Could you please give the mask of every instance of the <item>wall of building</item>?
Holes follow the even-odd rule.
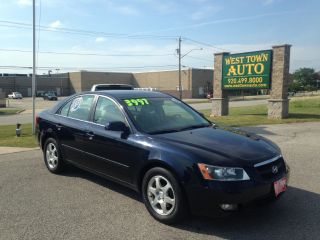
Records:
[[[0,90],[0,108],[2,108],[6,107],[6,97],[5,93]]]
[[[176,69],[175,71],[163,71],[155,72],[135,73],[133,74],[134,80],[134,86],[143,87],[148,87],[155,88],[160,91],[168,93],[177,97],[179,96],[179,73]],[[191,87],[192,83],[192,79],[191,70],[190,69],[186,70],[181,70],[181,81],[183,93],[183,98],[191,98],[192,94]]]
[[[4,92],[6,96],[11,92],[13,91],[14,87],[14,81],[16,81],[12,78],[8,77],[0,77],[0,91]]]
[[[192,69],[192,98],[199,98],[206,97],[206,96],[208,92],[212,92],[213,88],[213,70],[205,69]]]
[[[57,74],[53,75],[37,75],[36,80],[36,91],[56,91],[60,95],[70,95],[69,83],[69,79],[68,74]],[[7,95],[15,91],[20,92],[24,96],[32,96],[32,79],[31,74],[27,76],[0,76],[0,89]]]
[[[81,87],[82,91],[87,91],[91,89],[92,85],[97,84],[108,84],[113,83],[124,84],[128,84],[132,85],[133,83],[133,75],[130,73],[123,73],[103,72],[83,72],[85,71],[81,72]]]
[[[80,92],[82,91],[81,80],[81,72],[71,72],[69,73],[70,89],[70,94],[74,94],[75,93]]]
[[[53,90],[62,95],[68,95],[83,91],[87,91],[91,89],[92,85],[97,84],[110,83],[129,84],[135,87],[146,88],[150,87],[170,94],[179,97],[179,72],[175,70],[173,71],[145,72],[143,73],[124,73],[102,72],[90,72],[86,71],[46,75],[40,75],[36,77],[37,85],[37,91],[46,91]],[[203,97],[207,92],[208,88],[212,88],[213,74],[213,70],[193,69],[181,70],[181,80],[183,92],[183,98],[198,98]],[[32,80],[31,75],[26,76],[0,76],[0,90],[6,93],[6,95],[14,91],[21,92],[25,96],[31,96],[31,84]]]
[[[70,95],[70,86],[69,75],[67,74],[56,74],[54,75],[38,76],[36,80],[37,82],[37,91],[56,91],[59,96],[66,96]]]

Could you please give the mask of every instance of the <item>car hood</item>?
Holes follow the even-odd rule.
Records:
[[[225,129],[214,127],[207,127],[186,131],[176,132],[172,133],[160,134],[156,136],[157,138],[173,144],[177,144],[183,146],[191,147],[193,151],[202,150],[219,155],[227,159],[244,161],[253,163],[272,158],[280,154],[277,146],[265,139],[256,135],[236,129],[228,128],[230,129]]]

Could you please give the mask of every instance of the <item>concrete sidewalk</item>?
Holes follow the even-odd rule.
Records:
[[[5,154],[15,153],[20,152],[30,151],[35,150],[40,148],[38,147],[34,148],[30,148],[14,147],[0,147],[0,155]]]

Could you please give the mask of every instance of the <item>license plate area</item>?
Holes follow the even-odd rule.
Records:
[[[274,183],[274,187],[275,197],[278,197],[281,193],[286,191],[287,187],[287,178],[285,177],[275,182]]]

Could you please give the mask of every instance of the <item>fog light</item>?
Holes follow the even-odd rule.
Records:
[[[237,210],[238,206],[237,204],[221,204],[220,206],[222,210],[227,211],[232,211]]]

